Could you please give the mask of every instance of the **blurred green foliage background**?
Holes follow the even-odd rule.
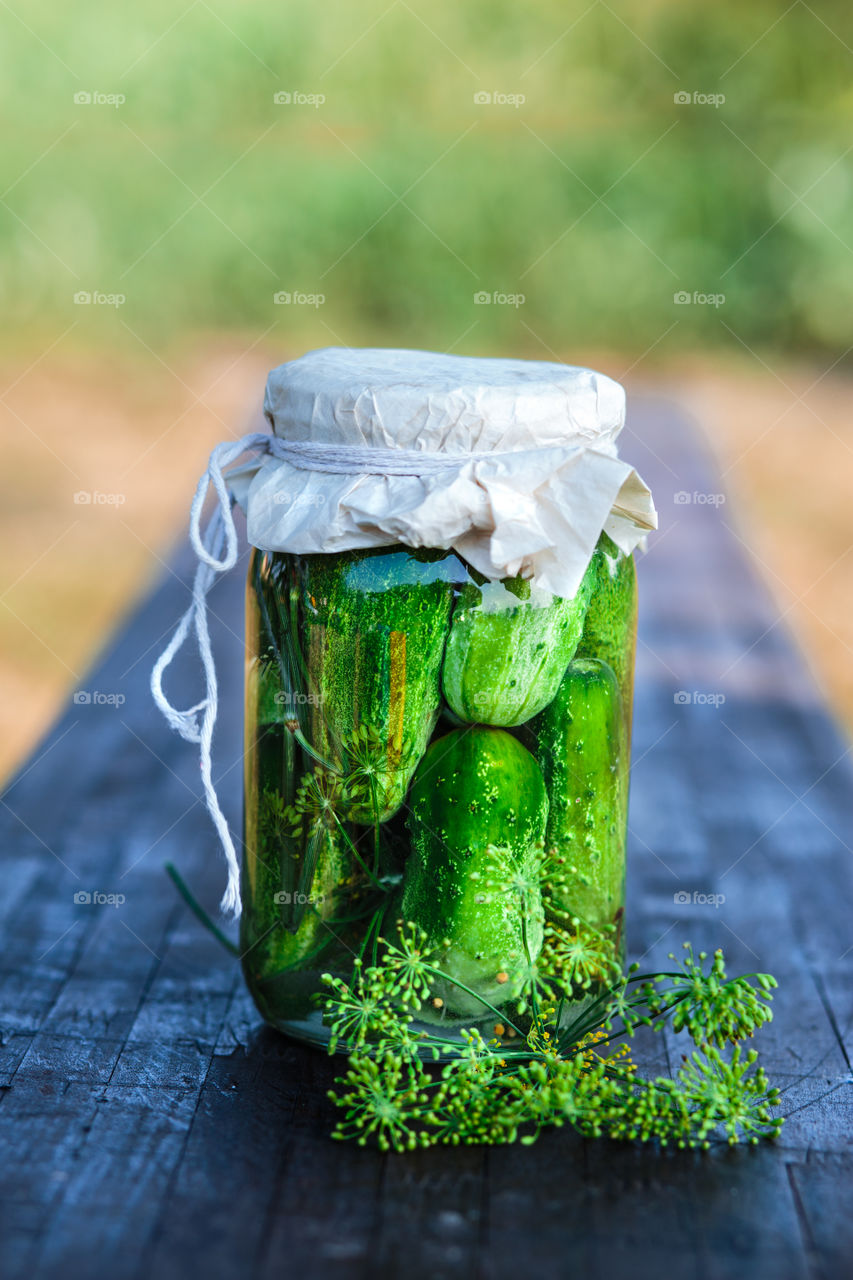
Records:
[[[91,0],[0,0],[0,424],[6,452],[0,498],[0,775],[29,750],[149,574],[162,572],[208,448],[256,421],[267,369],[314,346],[370,343],[589,363],[626,382],[629,390],[674,396],[706,425],[736,507],[755,522],[746,539],[853,724],[853,575],[849,511],[853,469],[850,350],[853,306],[853,19],[843,0],[718,0],[698,6],[664,0],[157,0],[109,5]],[[121,495],[121,506],[76,505],[77,490]],[[659,494],[664,538],[674,511]]]
[[[7,127],[0,162],[0,248],[4,260],[1,323],[7,344],[20,343],[65,319],[99,343],[134,333],[157,344],[187,330],[267,331],[314,340],[564,353],[577,343],[638,351],[739,345],[840,354],[850,342],[853,83],[850,10],[841,0],[784,7],[769,0],[696,6],[665,0],[626,3],[484,0],[326,0],[322,5],[290,0],[150,0],[138,6],[32,0],[23,11],[4,10],[0,92]],[[74,306],[79,291],[125,295],[123,305]],[[524,296],[524,303],[475,303],[476,293]],[[723,306],[693,301],[693,294],[726,296]],[[322,305],[293,301],[295,294],[323,296]],[[97,98],[123,95],[118,106]]]

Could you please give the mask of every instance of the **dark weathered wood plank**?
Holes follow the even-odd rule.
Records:
[[[487,1154],[488,1194],[486,1209],[486,1229],[483,1240],[483,1274],[491,1280],[509,1280],[520,1275],[533,1275],[548,1280],[559,1280],[571,1273],[594,1275],[593,1259],[595,1240],[591,1227],[593,1200],[597,1192],[588,1167],[589,1145],[572,1132],[564,1130],[550,1134],[533,1147],[488,1150]]]
[[[456,1151],[452,1169],[448,1168],[447,1152],[431,1150],[414,1153],[398,1169],[396,1159],[387,1161],[382,1190],[382,1215],[367,1262],[369,1267],[376,1267],[381,1275],[394,1276],[408,1273],[414,1243],[418,1272],[449,1280],[477,1275],[484,1224],[484,1152],[478,1149]]]
[[[788,1164],[788,1175],[802,1222],[812,1273],[823,1276],[841,1276],[849,1273],[853,1249],[853,1216],[850,1212],[850,1187],[853,1180],[853,1161],[848,1150],[844,1155],[813,1150],[805,1162]]]
[[[237,1262],[236,1240],[239,1235],[239,1257],[248,1265],[266,1246],[265,1225],[278,1171],[294,1141],[294,1116],[308,1063],[308,1055],[270,1032],[261,1032],[250,1051],[214,1059],[179,1169],[171,1180],[140,1273],[179,1277],[190,1254],[201,1271],[212,1277],[231,1275]]]

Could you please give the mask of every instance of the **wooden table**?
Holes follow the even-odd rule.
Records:
[[[657,493],[662,529],[640,564],[642,610],[632,795],[629,942],[632,955],[652,969],[684,940],[725,949],[732,971],[770,969],[780,980],[773,1024],[759,1035],[764,1062],[781,1087],[788,1120],[777,1144],[698,1155],[582,1141],[568,1130],[548,1134],[533,1148],[443,1150],[391,1157],[329,1141],[330,1060],[261,1027],[232,961],[197,925],[163,873],[172,859],[210,908],[218,901],[224,870],[202,805],[194,751],[161,723],[148,695],[149,667],[186,600],[186,560],[139,606],[85,684],[92,701],[72,705],[5,793],[0,812],[4,861],[0,969],[0,1243],[3,1277],[274,1277],[616,1277],[839,1277],[853,1260],[852,1050],[853,864],[850,847],[853,781],[847,749],[770,599],[747,562],[736,511],[710,500],[722,484],[690,425],[665,405],[640,402],[625,449]],[[243,585],[239,570],[211,598],[222,695],[215,765],[228,815],[239,820]],[[681,1051],[671,1039],[649,1037],[638,1057],[647,1070],[666,1069]],[[74,901],[79,894],[125,895],[120,906]]]

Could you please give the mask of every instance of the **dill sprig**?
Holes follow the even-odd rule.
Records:
[[[492,1039],[473,1026],[454,1036],[417,1019],[438,979],[449,980],[441,968],[441,953],[428,949],[426,935],[412,923],[399,922],[397,942],[384,942],[373,966],[358,964],[351,983],[326,974],[325,1017],[331,1028],[330,1051],[345,1045],[349,1054],[348,1068],[329,1095],[340,1113],[333,1136],[396,1151],[442,1144],[534,1142],[544,1128],[570,1125],[583,1135],[706,1148],[717,1135],[731,1144],[777,1136],[783,1120],[772,1113],[779,1100],[752,1050],[744,1053],[740,1042],[770,1018],[772,978],[764,974],[728,979],[722,953],[695,955],[688,943],[680,967],[657,975],[614,974],[612,955],[595,975],[600,991],[569,1021],[565,993],[585,984],[589,967],[559,976],[554,951],[542,975],[530,979],[538,989],[537,1000],[520,1001],[530,1014],[517,1023],[484,1002],[484,1020],[495,1017]],[[640,1078],[625,1041],[641,1024],[659,1031],[666,1024],[690,1037],[693,1048],[674,1077]],[[565,933],[567,965],[573,964],[574,936]]]

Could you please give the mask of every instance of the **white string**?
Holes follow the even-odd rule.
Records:
[[[237,441],[220,444],[212,451],[207,470],[198,483],[190,514],[190,540],[198,561],[193,583],[192,600],[167,647],[154,666],[151,677],[151,690],[156,704],[168,722],[186,741],[199,744],[200,767],[206,805],[218,833],[228,866],[228,880],[221,904],[222,911],[235,915],[240,915],[239,862],[228,825],[220,806],[212,776],[212,741],[218,706],[218,688],[207,620],[207,596],[218,575],[231,569],[238,559],[238,542],[231,502],[222,471],[247,451],[267,452],[272,438],[264,433],[252,433]],[[204,673],[205,696],[201,702],[183,712],[172,706],[163,689],[164,673],[186,641],[191,628],[194,630]],[[217,505],[205,530],[201,531],[202,511],[211,483],[217,496]]]
[[[471,461],[504,459],[511,454],[493,452],[443,453],[361,446],[332,445],[315,442],[293,442],[272,437],[269,451],[274,457],[283,460],[300,469],[335,474],[363,474],[424,476],[440,474]]]
[[[186,741],[198,744],[201,775],[207,809],[219,835],[228,868],[228,878],[220,909],[237,917],[240,913],[240,866],[231,833],[221,809],[212,776],[212,741],[218,707],[218,688],[207,620],[207,596],[218,575],[233,569],[238,557],[238,538],[224,471],[246,452],[254,452],[286,462],[299,469],[335,474],[435,475],[468,462],[509,456],[495,453],[451,454],[286,441],[266,433],[251,433],[236,441],[220,443],[211,453],[207,469],[198,484],[190,512],[190,541],[198,561],[193,583],[192,601],[151,673],[151,691],[156,704],[168,722]],[[163,676],[193,629],[204,673],[205,695],[201,702],[185,710],[176,709],[169,701],[163,689]],[[200,528],[203,508],[212,484],[218,503],[204,531]]]

